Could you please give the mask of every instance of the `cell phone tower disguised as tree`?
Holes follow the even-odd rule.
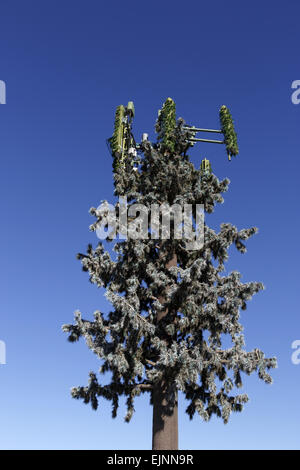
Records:
[[[276,358],[267,358],[258,348],[247,353],[239,317],[240,309],[244,310],[253,295],[264,288],[261,282],[241,283],[239,272],[224,273],[229,248],[233,243],[242,254],[246,251],[245,241],[257,232],[256,227],[239,230],[229,223],[221,224],[218,234],[204,223],[203,243],[196,249],[190,249],[190,241],[183,237],[175,237],[175,222],[171,228],[169,237],[163,237],[161,232],[153,236],[149,222],[145,237],[128,237],[114,242],[114,258],[105,250],[102,241],[94,248],[89,244],[86,254],[79,254],[83,269],[89,273],[91,282],[106,289],[106,296],[113,306],[112,312],[104,313],[96,310],[93,320],[83,319],[80,312],[76,312],[74,324],[63,325],[63,329],[71,342],[84,338],[88,346],[98,357],[101,362],[99,373],[90,373],[88,385],[72,388],[72,396],[97,409],[100,397],[112,401],[112,416],[116,418],[120,396],[125,395],[127,407],[126,422],[130,421],[134,412],[134,401],[140,394],[149,393],[153,412],[152,449],[178,450],[178,391],[188,400],[186,412],[192,420],[196,411],[205,422],[215,415],[227,423],[231,412],[241,412],[249,397],[234,390],[242,387],[242,375],[257,372],[260,379],[268,383],[273,382],[267,371],[276,366]],[[220,130],[204,129],[187,125],[183,119],[176,119],[175,101],[168,97],[159,112],[156,124],[157,142],[151,143],[146,133],[138,145],[131,130],[135,112],[133,102],[117,107],[113,137],[107,140],[113,159],[115,195],[127,198],[127,211],[136,204],[146,208],[179,205],[203,206],[205,213],[213,213],[216,204],[223,202],[222,194],[228,189],[229,179],[220,180],[213,174],[210,162],[204,158],[197,170],[186,151],[198,142],[222,143],[226,148],[229,160],[238,154],[237,138],[230,112],[224,105],[220,110]],[[105,214],[92,207],[90,211],[96,220],[91,227],[95,231],[103,222]],[[221,140],[195,138],[201,132],[221,134]],[[102,385],[100,377],[107,372],[112,373],[109,385]],[[222,337],[231,338],[231,347],[222,348]],[[120,221],[121,207],[118,201],[114,206]],[[118,223],[114,228],[115,233],[125,229]],[[112,234],[108,232],[106,240],[112,242]],[[128,227],[136,222],[131,217]]]

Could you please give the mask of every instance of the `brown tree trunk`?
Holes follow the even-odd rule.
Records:
[[[177,403],[178,395],[176,391],[176,404],[170,414],[167,408],[166,388],[166,384],[161,383],[153,387],[153,416],[152,439],[152,450],[178,450],[178,407]],[[177,266],[177,257],[175,253],[171,260],[166,265],[167,269],[173,266]],[[168,312],[167,308],[166,310],[158,313],[158,321],[160,321]],[[158,299],[162,304],[164,300],[162,297]]]
[[[171,415],[168,415],[165,410],[167,405],[167,401],[164,395],[164,386],[155,386],[153,390],[153,417],[152,450],[178,450],[178,408],[177,404],[173,409]]]

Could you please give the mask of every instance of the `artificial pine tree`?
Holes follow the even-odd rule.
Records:
[[[257,370],[259,377],[267,383],[273,382],[267,370],[276,366],[276,358],[268,358],[258,349],[248,352],[244,348],[243,328],[239,321],[240,309],[244,310],[253,295],[264,288],[261,282],[241,283],[239,272],[233,271],[228,275],[224,275],[224,264],[228,258],[228,249],[233,243],[242,254],[246,251],[244,241],[257,232],[256,227],[240,230],[228,223],[222,224],[218,233],[204,224],[204,246],[190,251],[187,239],[165,238],[150,238],[138,239],[128,238],[114,243],[115,259],[105,250],[101,241],[94,249],[90,244],[86,254],[78,254],[84,270],[89,272],[91,282],[106,289],[106,296],[114,308],[107,314],[96,310],[93,320],[83,319],[80,312],[76,312],[74,324],[63,325],[63,330],[68,333],[71,343],[84,337],[88,346],[101,360],[100,375],[111,372],[111,382],[103,386],[96,372],[90,373],[88,385],[72,388],[72,396],[97,409],[100,397],[112,401],[112,417],[116,417],[120,398],[123,394],[127,399],[126,422],[130,421],[134,412],[134,399],[143,393],[150,393],[150,403],[153,407],[153,449],[178,449],[178,420],[177,415],[178,391],[182,392],[189,403],[186,411],[191,420],[196,412],[207,422],[214,414],[227,423],[231,412],[240,412],[248,399],[247,394],[234,394],[232,389],[242,387],[242,372],[248,375]],[[128,125],[125,130],[127,108],[117,108],[115,131],[110,143],[113,158],[115,196],[127,196],[128,208],[137,202],[149,208],[153,204],[192,204],[202,204],[206,213],[212,213],[217,203],[223,203],[222,193],[228,190],[229,180],[220,181],[212,172],[208,159],[197,170],[186,152],[195,143],[195,127],[187,126],[181,118],[176,121],[175,104],[169,97],[164,104],[156,122],[157,142],[153,144],[147,139],[136,145]],[[238,154],[236,137],[230,113],[225,106],[220,109],[221,131],[224,135],[229,156]],[[91,227],[94,231],[103,221],[103,213],[92,207],[91,212],[97,219]],[[222,348],[222,334],[231,337],[231,347]],[[119,216],[122,208],[116,202],[116,211]],[[137,151],[131,151],[134,144]],[[121,229],[120,223],[115,230]]]

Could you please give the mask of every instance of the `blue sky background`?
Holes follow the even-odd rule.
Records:
[[[196,146],[190,154],[197,167],[203,157],[209,158],[218,178],[229,177],[231,184],[224,203],[206,222],[215,227],[222,222],[231,222],[239,228],[258,225],[260,232],[248,242],[248,254],[242,255],[231,249],[227,270],[241,270],[243,281],[263,281],[267,290],[256,295],[241,316],[248,350],[259,347],[269,356],[277,356],[279,367],[272,372],[275,384],[267,386],[254,375],[245,378],[245,390],[251,397],[242,414],[233,415],[228,425],[215,418],[204,424],[197,415],[191,423],[184,411],[187,405],[181,396],[179,419],[180,426],[179,445],[181,449],[299,449],[299,403],[300,365],[293,365],[291,343],[300,338],[299,305],[299,136],[300,107],[291,103],[291,82],[299,78],[300,2],[240,1],[189,2],[169,1],[136,2],[60,1],[10,1],[0,2],[0,78],[7,84],[7,105],[0,105],[1,281],[0,314],[0,339],[7,343],[7,365],[0,365],[0,448],[8,449],[151,449],[152,410],[147,397],[136,400],[136,412],[130,424],[124,423],[125,408],[122,403],[117,419],[111,420],[111,403],[102,401],[97,412],[70,397],[71,386],[86,385],[89,371],[98,369],[99,363],[83,342],[70,344],[61,329],[61,324],[73,322],[73,311],[79,308],[87,319],[97,309],[109,311],[102,291],[90,284],[74,255],[98,239],[87,229],[94,220],[87,211],[103,199],[112,200],[113,188],[110,157],[105,141],[112,133],[115,107],[132,99],[136,108],[134,130],[137,140],[143,131],[153,136],[157,110],[169,95],[177,102],[177,114],[193,125],[218,128],[218,109],[224,103],[231,109],[239,136],[240,156],[229,163],[221,146],[206,144]]]

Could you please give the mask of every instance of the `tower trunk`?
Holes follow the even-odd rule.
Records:
[[[153,416],[152,439],[152,450],[178,450],[178,393],[176,390],[176,404],[171,411],[168,408],[168,402],[166,394],[167,386],[168,384],[161,383],[153,386]],[[170,261],[166,265],[167,269],[173,266],[177,266],[177,257],[175,253]],[[157,321],[160,321],[168,312],[168,308],[167,310],[158,313]],[[163,297],[159,298],[160,303],[164,302]]]
[[[154,387],[153,392],[153,422],[152,445],[152,450],[178,450],[178,404],[174,407],[171,414],[166,414],[165,408],[166,410],[167,403],[164,386],[160,384]],[[177,400],[177,391],[176,393],[176,402]]]

